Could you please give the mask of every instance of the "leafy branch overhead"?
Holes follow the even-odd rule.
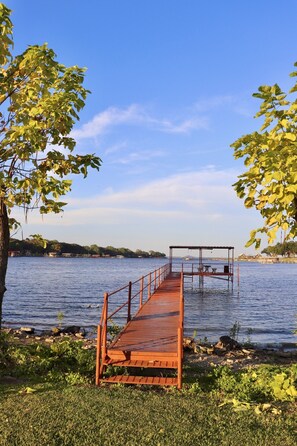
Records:
[[[244,200],[244,204],[248,208],[255,207],[260,213],[264,219],[264,226],[252,231],[247,246],[255,244],[256,248],[260,247],[261,240],[257,234],[267,234],[269,243],[273,243],[279,230],[285,231],[285,239],[291,239],[297,236],[297,105],[297,99],[289,96],[297,91],[297,82],[288,93],[284,93],[278,85],[268,86],[261,86],[253,96],[262,100],[259,112],[254,116],[263,118],[263,123],[259,131],[245,135],[234,142],[231,146],[234,150],[235,159],[243,158],[247,170],[238,177],[238,181],[234,185],[237,195]],[[297,76],[297,71],[291,73],[292,78]]]
[[[46,44],[29,46],[21,55],[14,56],[12,52],[13,45],[12,24],[10,17],[11,12],[4,4],[0,2],[0,329],[1,325],[3,296],[6,290],[5,280],[7,271],[10,228],[15,228],[18,222],[10,216],[14,206],[22,206],[26,212],[30,209],[37,209],[42,213],[61,212],[66,203],[60,199],[71,190],[72,180],[68,177],[73,174],[81,174],[86,177],[90,168],[99,169],[102,160],[94,154],[75,154],[75,141],[71,136],[71,131],[78,118],[78,114],[84,106],[88,91],[83,86],[85,70],[77,66],[67,67],[57,61],[55,53]]]
[[[66,203],[59,199],[71,189],[72,181],[67,176],[71,174],[81,174],[86,178],[89,168],[100,169],[101,159],[93,154],[78,155],[73,153],[76,144],[70,133],[78,117],[78,113],[84,106],[88,91],[83,86],[85,69],[76,66],[67,67],[56,61],[56,55],[46,44],[30,46],[21,55],[13,57],[11,52],[12,46],[12,25],[10,19],[10,11],[4,4],[0,4],[0,150],[0,198],[10,210],[15,205],[30,209],[39,208],[41,213],[60,212]]]

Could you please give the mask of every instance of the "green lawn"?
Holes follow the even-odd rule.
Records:
[[[83,350],[83,343],[65,340],[60,346],[18,345],[6,338],[0,342],[0,422],[0,446],[63,446],[130,445],[140,446],[144,445],[235,446],[292,446],[297,444],[297,415],[295,394],[296,386],[296,365],[284,367],[262,366],[255,373],[251,370],[232,372],[226,367],[219,367],[205,371],[194,365],[186,366],[183,390],[116,386],[96,388],[92,383],[94,374],[94,350]]]
[[[165,445],[256,446],[295,446],[297,441],[297,427],[296,414],[292,405],[286,406],[281,414],[266,413],[258,415],[252,410],[234,412],[231,406],[219,407],[220,400],[213,396],[203,394],[199,395],[179,392],[170,392],[123,387],[103,388],[55,385],[36,387],[36,392],[27,394],[19,393],[20,387],[2,389],[0,396],[1,409],[0,446],[55,446],[136,445]]]

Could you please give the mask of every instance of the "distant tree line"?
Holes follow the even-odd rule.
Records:
[[[297,252],[297,242],[291,241],[287,241],[289,242],[277,243],[277,244],[273,246],[269,246],[262,250],[261,253],[264,254],[271,256],[273,255],[278,256],[283,256],[287,257],[296,256]]]
[[[78,244],[62,242],[55,240],[45,240],[39,236],[33,236],[30,238],[26,238],[25,240],[21,240],[13,238],[10,239],[9,250],[12,251],[17,252],[21,255],[36,256],[49,255],[49,253],[53,253],[57,255],[70,254],[74,256],[97,256],[104,257],[109,256],[111,257],[122,256],[126,258],[152,258],[159,257],[161,258],[166,257],[166,254],[156,251],[150,250],[149,252],[138,249],[135,252],[127,248],[116,248],[112,246],[102,247],[93,244],[89,246],[82,246]]]

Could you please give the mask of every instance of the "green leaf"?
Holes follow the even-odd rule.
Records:
[[[289,101],[287,93],[282,91],[277,83],[273,85],[261,85],[253,96],[261,100],[260,108],[256,116],[261,118],[260,130],[244,135],[230,145],[234,151],[234,159],[244,158],[245,169],[242,174],[238,176],[238,181],[233,186],[239,198],[244,199],[244,205],[248,208],[255,207],[263,218],[263,226],[259,231],[268,236],[270,243],[274,240],[279,229],[286,230],[290,237],[297,237],[297,151],[295,147],[297,139],[297,100]],[[245,245],[260,247],[260,241],[254,234]],[[297,82],[290,91],[297,91]],[[297,77],[296,71],[291,74]]]
[[[286,133],[285,136],[285,138],[291,141],[296,141],[296,135],[292,133]]]

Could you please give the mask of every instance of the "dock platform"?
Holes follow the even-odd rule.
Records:
[[[106,340],[105,317],[98,328],[97,370],[96,379],[97,386],[103,382],[116,383],[175,386],[180,389],[182,385],[183,330],[183,282],[181,273],[170,273],[169,269],[164,274],[159,271],[154,276],[153,283],[161,278],[160,283],[151,294],[151,287],[155,285],[149,282],[147,286],[142,286],[136,296],[131,294],[131,298],[141,295],[143,300],[144,287],[148,290],[148,299],[140,307],[136,314],[129,321],[117,337],[108,346]],[[136,371],[143,368],[164,370],[172,369],[174,376],[169,377],[158,376],[154,373],[149,376],[140,376]],[[106,376],[105,371],[107,366],[113,366],[129,368],[129,374]]]
[[[98,326],[97,341],[96,374],[96,385],[103,383],[116,383],[175,386],[180,390],[182,383],[183,341],[184,317],[184,278],[189,278],[194,285],[194,278],[198,277],[199,290],[203,290],[205,280],[210,279],[224,280],[229,284],[233,285],[234,268],[234,247],[226,246],[170,246],[170,260],[168,264],[150,273],[138,280],[110,293],[105,293],[101,319]],[[191,263],[181,263],[178,271],[174,270],[173,249],[188,249],[198,251],[198,260]],[[125,325],[114,339],[109,340],[110,325],[113,317],[124,311],[126,320]],[[227,255],[223,260],[204,255],[205,250],[212,254],[213,250],[227,250]],[[122,368],[125,373],[121,374],[110,373],[110,369],[115,369],[115,367]],[[114,295],[118,303],[124,294],[126,300],[115,309]],[[136,301],[139,301],[137,310],[132,314]],[[147,369],[145,375],[142,369]],[[109,308],[114,309],[109,313]]]

